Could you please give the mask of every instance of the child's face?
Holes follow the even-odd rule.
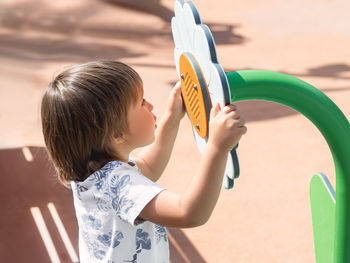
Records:
[[[152,109],[153,111],[153,105],[149,102],[142,96],[137,101],[136,105],[131,105],[128,114],[128,119],[130,131],[131,134],[128,135],[133,138],[129,138],[131,143],[136,147],[141,147],[151,143],[154,141],[154,133],[156,126],[157,128],[156,121],[157,117],[153,114]]]

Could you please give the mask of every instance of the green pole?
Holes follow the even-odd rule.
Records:
[[[334,244],[334,263],[350,263],[350,126],[348,120],[334,102],[323,93],[309,84],[297,78],[284,74],[276,72],[261,70],[242,70],[240,71],[226,72],[230,88],[232,102],[247,100],[263,100],[276,102],[290,107],[298,111],[304,115],[316,125],[325,138],[330,148],[332,154],[335,167],[336,181],[336,196],[335,219]]]

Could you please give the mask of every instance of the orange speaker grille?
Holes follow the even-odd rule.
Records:
[[[200,137],[206,138],[208,131],[208,125],[209,115],[211,104],[208,91],[204,77],[199,65],[194,56],[187,52],[184,52],[180,57],[180,64],[181,83],[183,96],[187,111],[193,125]]]

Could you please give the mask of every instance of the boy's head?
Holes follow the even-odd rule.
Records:
[[[41,108],[42,127],[45,143],[61,182],[67,184],[71,181],[83,181],[93,172],[97,170],[109,161],[122,158],[117,146],[124,151],[147,144],[155,138],[151,134],[151,125],[154,133],[155,117],[152,112],[153,106],[143,101],[143,82],[135,70],[123,63],[112,61],[95,61],[70,67],[59,74],[48,86],[42,99]]]

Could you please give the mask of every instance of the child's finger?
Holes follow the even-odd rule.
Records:
[[[182,88],[181,87],[181,81],[176,81],[178,82],[174,85],[174,89]]]
[[[182,89],[181,85],[180,85],[176,87],[176,92],[181,92],[182,90]]]
[[[236,105],[231,103],[231,104],[226,105],[223,109],[224,112],[237,111],[237,106]]]
[[[172,90],[171,89],[171,93],[176,94],[178,94],[181,89],[181,81],[178,81],[174,86]]]
[[[221,103],[217,102],[214,107],[211,108],[210,115],[210,119],[214,118],[218,113],[221,108],[220,104]]]

